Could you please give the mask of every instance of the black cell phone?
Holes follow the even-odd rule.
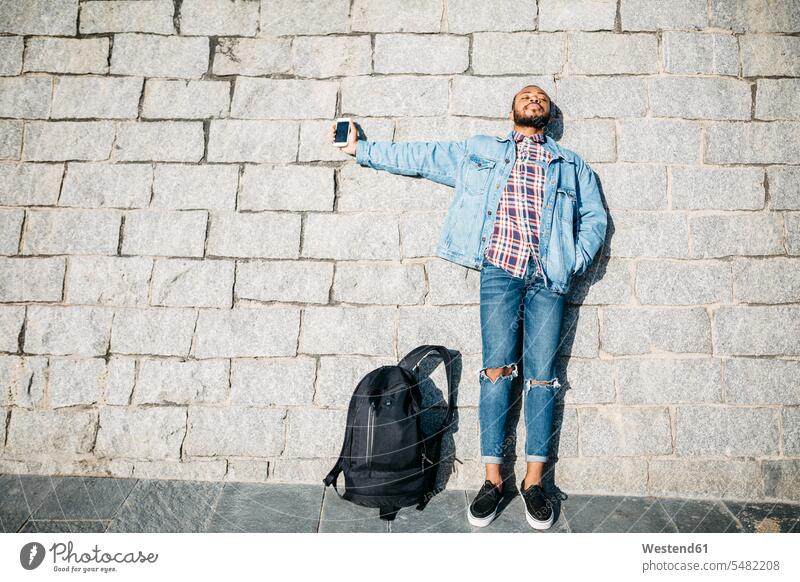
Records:
[[[333,144],[334,146],[343,147],[347,144],[349,136],[350,118],[338,118],[336,121],[336,130]]]

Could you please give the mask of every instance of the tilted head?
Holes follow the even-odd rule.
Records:
[[[509,119],[513,121],[516,126],[523,126],[541,129],[545,127],[550,121],[551,109],[551,100],[545,91],[541,88],[535,85],[529,85],[517,92],[512,100],[511,109],[509,113]]]

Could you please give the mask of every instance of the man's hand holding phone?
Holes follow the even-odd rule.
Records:
[[[355,124],[351,118],[340,118],[332,124],[329,142],[337,147],[340,147],[343,152],[353,156],[356,156],[357,129]]]

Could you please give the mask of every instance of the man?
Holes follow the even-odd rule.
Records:
[[[542,88],[529,84],[514,96],[508,116],[514,127],[505,138],[477,135],[458,141],[402,142],[357,140],[355,123],[350,122],[350,139],[342,151],[355,156],[359,165],[410,176],[420,176],[455,188],[455,196],[447,214],[436,249],[436,256],[480,271],[480,310],[482,345],[482,368],[478,371],[480,386],[479,413],[481,458],[485,466],[485,480],[469,508],[468,521],[479,528],[492,522],[503,495],[503,481],[500,471],[506,443],[506,420],[511,402],[512,380],[519,375],[517,346],[522,339],[523,381],[523,407],[526,430],[525,446],[527,470],[520,487],[528,523],[536,529],[548,529],[553,523],[552,505],[541,485],[542,471],[549,454],[556,395],[559,384],[555,370],[565,302],[573,277],[586,271],[605,238],[607,220],[595,174],[577,154],[561,146],[543,132],[551,117],[551,99]]]

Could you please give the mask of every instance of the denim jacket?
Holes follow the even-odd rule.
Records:
[[[449,208],[435,251],[437,256],[470,268],[480,270],[485,249],[493,232],[496,210],[515,161],[516,149],[511,130],[505,138],[478,134],[459,141],[398,142],[359,140],[356,147],[356,161],[360,165],[397,174],[422,177],[455,188],[455,194]],[[544,285],[557,293],[568,293],[573,277],[586,271],[605,239],[607,220],[595,174],[580,156],[556,143],[549,135],[541,145],[554,156],[546,165],[546,185],[540,221],[540,256],[544,272]]]

